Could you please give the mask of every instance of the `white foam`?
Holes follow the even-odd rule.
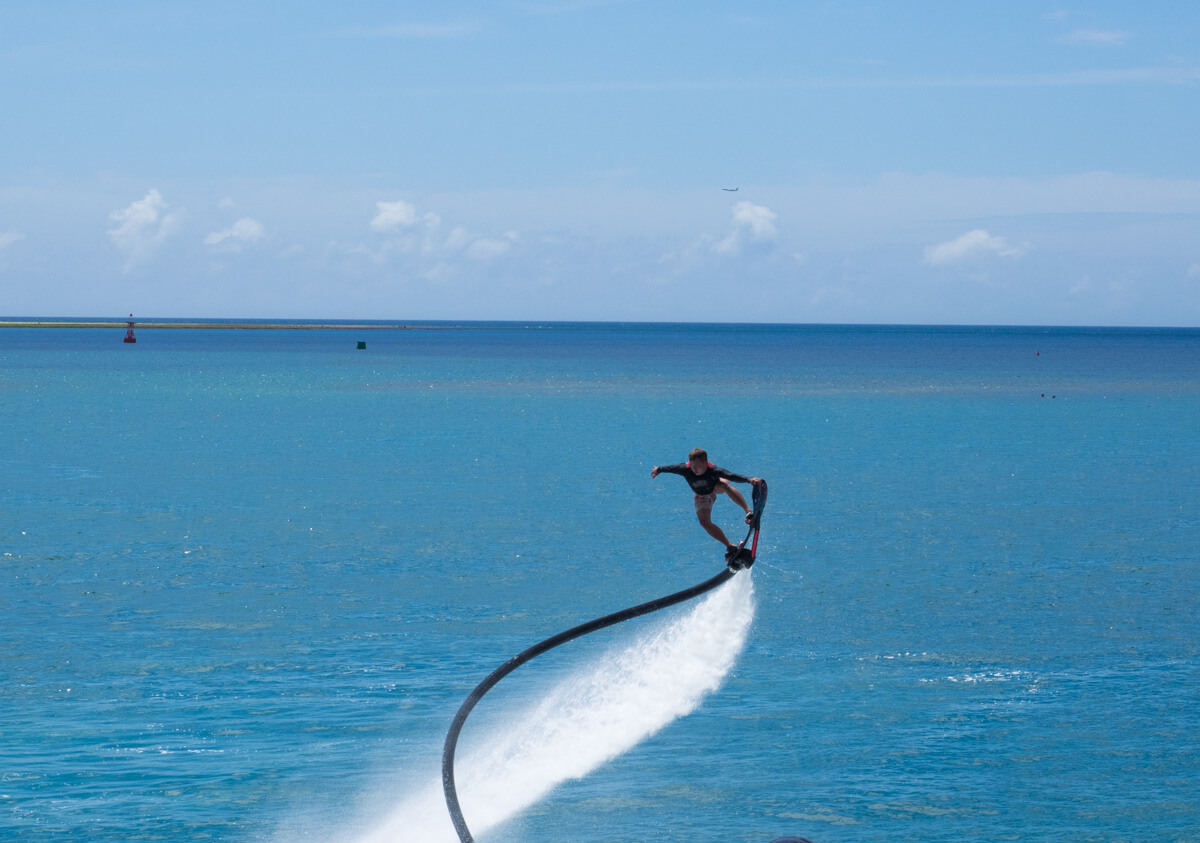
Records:
[[[464,729],[455,766],[456,785],[463,816],[474,835],[509,819],[536,802],[562,782],[581,777],[636,745],[675,719],[693,712],[705,695],[717,689],[743,649],[754,612],[753,585],[746,571],[700,601],[688,612],[648,628],[628,645],[604,654],[559,683],[528,710],[514,713],[487,733],[470,735],[470,724]],[[445,803],[440,778],[406,797],[377,829],[361,838],[359,843],[457,842]]]

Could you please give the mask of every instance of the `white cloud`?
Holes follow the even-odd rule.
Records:
[[[447,256],[458,255],[474,261],[488,261],[502,256],[510,252],[517,240],[516,232],[507,232],[503,238],[477,237],[461,226],[455,226],[447,233],[443,233],[441,215],[431,211],[419,215],[416,207],[407,201],[376,202],[377,212],[369,227],[374,231],[387,234],[388,238],[374,255],[373,260],[381,264],[396,255],[418,255],[422,258],[440,262],[430,271],[442,281],[452,270],[441,263]]]
[[[235,203],[233,199],[229,197],[225,197],[218,201],[218,207],[223,210],[230,209],[234,207]]]
[[[441,244],[436,241],[437,224],[441,221],[436,215],[429,214],[426,219],[431,221],[429,225],[426,246],[426,252],[431,252],[443,248],[450,251],[461,251],[469,245],[471,238],[467,230],[460,226],[454,228]]]
[[[731,207],[731,230],[722,239],[710,234],[704,234],[690,245],[683,248],[659,253],[657,265],[669,268],[674,275],[680,276],[700,271],[711,262],[711,255],[737,256],[751,250],[758,259],[768,257],[779,237],[775,222],[779,216],[769,208],[749,201],[739,201]],[[797,266],[808,259],[799,253],[792,253],[790,257]]]
[[[25,238],[25,234],[20,232],[0,232],[0,250],[6,249],[13,244]]]
[[[773,241],[778,237],[775,223],[778,215],[766,207],[747,201],[742,201],[734,204],[732,214],[733,228],[727,237],[713,246],[714,251],[723,254],[738,254],[747,243],[765,243]]]
[[[110,219],[119,225],[107,232],[113,243],[126,254],[126,272],[138,263],[149,258],[166,239],[178,229],[180,217],[179,213],[167,213],[167,205],[157,189],[150,189],[143,199],[134,202],[125,209],[114,211],[110,214]]]
[[[425,279],[436,284],[441,284],[450,281],[455,275],[455,271],[453,267],[444,262],[439,262],[422,274]]]
[[[261,223],[249,217],[238,219],[230,228],[208,234],[204,239],[204,244],[211,247],[217,247],[230,251],[239,251],[243,247],[263,238],[266,233]]]
[[[1103,46],[1121,46],[1129,39],[1129,33],[1123,31],[1113,30],[1079,29],[1063,36],[1061,40],[1067,43]]]
[[[376,203],[377,213],[370,223],[370,230],[380,232],[386,232],[411,226],[416,222],[416,209],[412,204],[402,201],[388,202],[380,201]]]
[[[472,242],[465,250],[465,255],[472,260],[481,261],[491,260],[502,256],[510,251],[512,245],[511,240],[505,240],[483,237]]]
[[[1189,278],[1200,278],[1200,263],[1193,263],[1190,267],[1187,274]]]
[[[750,231],[752,239],[757,241],[773,239],[777,236],[774,221],[778,218],[776,214],[764,206],[758,206],[746,200],[735,205],[733,217],[736,224],[745,228]]]
[[[975,229],[949,241],[925,248],[924,261],[932,265],[942,265],[960,262],[984,256],[993,255],[1003,257],[1019,257],[1027,251],[1027,246],[1013,247],[1004,237],[991,235],[986,230]]]

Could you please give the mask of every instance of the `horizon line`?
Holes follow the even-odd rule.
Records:
[[[1200,325],[996,323],[968,322],[799,322],[621,319],[421,319],[406,320],[386,319],[319,319],[276,317],[155,317],[114,320],[110,317],[57,316],[53,317],[0,317],[0,328],[124,329],[131,320],[136,328],[153,329],[332,330],[408,330],[429,327],[463,325],[536,326],[579,325],[770,327],[813,328],[1052,330],[1111,330],[1200,331]]]

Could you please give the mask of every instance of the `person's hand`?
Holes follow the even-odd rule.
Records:
[[[658,466],[653,466],[650,473],[651,478],[655,478],[659,472]]]
[[[753,477],[749,480],[751,484],[756,486],[764,482],[760,477]]]

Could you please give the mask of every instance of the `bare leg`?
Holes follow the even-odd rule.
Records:
[[[743,495],[727,481],[723,480],[717,486],[715,490],[718,494],[726,494],[734,500],[743,510],[747,516],[751,514],[752,510],[748,505]]]
[[[706,514],[702,515],[697,514],[698,520],[702,527],[713,537],[727,547],[732,546],[721,528],[714,524],[711,519],[711,515]]]

